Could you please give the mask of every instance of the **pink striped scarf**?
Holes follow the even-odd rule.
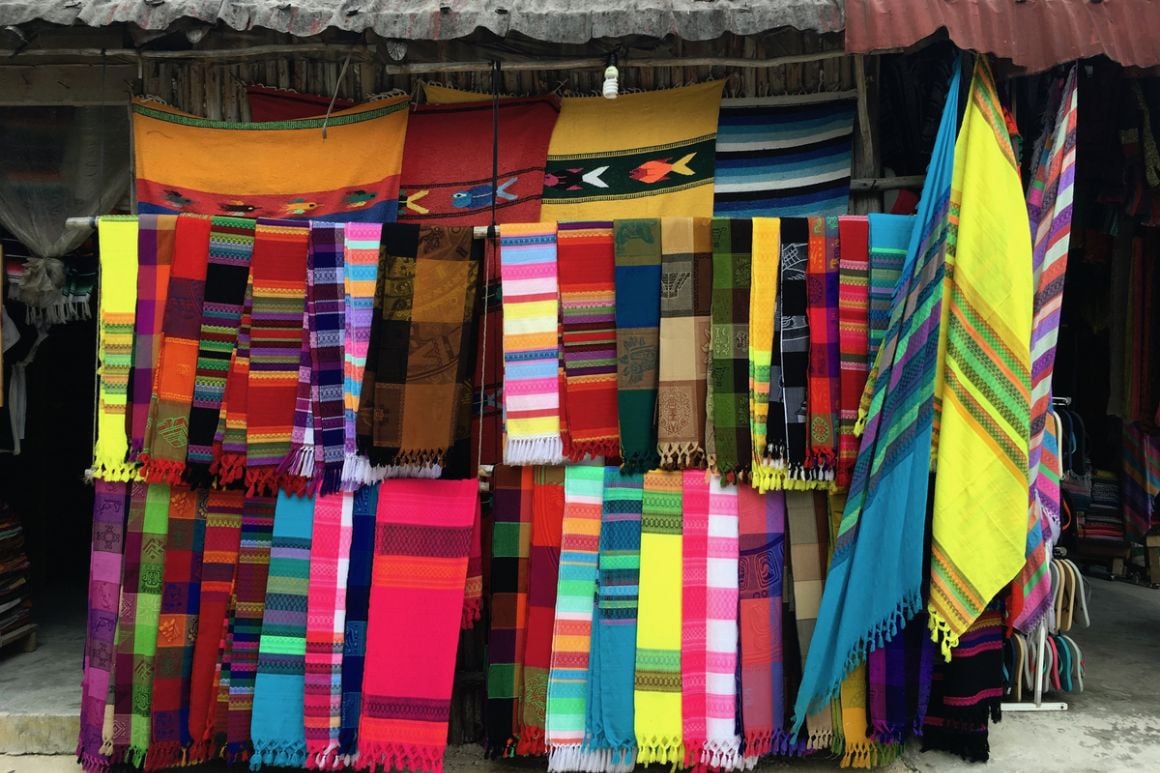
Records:
[[[701,762],[714,768],[734,768],[739,761],[740,743],[736,725],[736,678],[738,631],[739,500],[737,486],[722,486],[720,478],[714,476],[709,483],[709,495],[706,584],[707,588],[706,627],[707,656],[706,681],[707,704],[706,739]]]
[[[339,747],[342,691],[341,678],[345,627],[346,595],[353,520],[353,493],[336,493],[319,497],[316,503],[311,544],[306,638],[304,698],[304,717],[307,748],[307,768],[332,768],[337,761],[334,757]]]
[[[707,679],[708,664],[707,633],[708,590],[707,583],[709,517],[710,503],[709,483],[703,470],[687,470],[683,472],[682,611],[681,662],[682,686],[682,730],[687,764],[699,764],[707,737],[706,719],[708,712]]]
[[[382,225],[375,223],[347,223],[345,234],[345,258],[344,273],[345,299],[343,400],[344,404],[344,463],[342,475],[343,489],[352,492],[362,485],[371,482],[369,461],[357,452],[356,420],[367,356],[372,321],[375,289],[377,277]]]

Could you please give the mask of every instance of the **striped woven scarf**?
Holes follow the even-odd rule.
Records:
[[[304,677],[312,532],[315,504],[313,499],[292,497],[280,491],[275,508],[266,593],[254,686],[250,735],[253,745],[252,770],[261,766],[302,767],[306,764],[307,754],[304,720]]]
[[[992,77],[984,58],[977,59],[966,115],[956,148],[949,220],[958,227],[956,239],[948,241],[943,317],[939,343],[941,376],[936,384],[937,438],[935,445],[940,461],[935,482],[931,556],[930,628],[939,638],[945,658],[999,590],[1018,573],[1025,560],[1028,517],[1027,513],[1031,335],[1033,310],[1032,249],[1019,172]]]
[[[731,768],[740,760],[740,740],[736,721],[737,697],[736,677],[738,642],[738,572],[739,554],[738,531],[738,486],[723,486],[719,478],[711,478],[709,485],[709,498],[707,551],[706,668],[707,715],[705,743],[701,763],[716,768]]]
[[[266,496],[246,496],[243,507],[237,574],[233,595],[234,612],[231,631],[228,698],[227,761],[238,762],[246,760],[252,751],[250,730],[261,633],[265,609],[275,510],[275,498]]]
[[[710,452],[709,467],[729,479],[738,474],[747,475],[752,466],[752,442],[749,429],[749,339],[750,295],[753,230],[752,220],[714,218],[712,226],[713,279],[710,377],[712,395],[708,409],[714,432],[714,449]]]
[[[858,439],[855,433],[858,411],[869,370],[869,260],[868,251],[869,225],[866,216],[839,217],[840,258],[839,263],[839,321],[840,375],[838,462],[835,477],[837,488],[845,489],[849,487],[858,451]]]
[[[784,468],[775,465],[768,451],[767,435],[774,339],[774,317],[777,306],[778,273],[780,254],[780,220],[773,218],[754,218],[752,223],[753,233],[753,253],[750,292],[748,341],[749,373],[749,422],[752,445],[752,484],[758,491],[765,492],[780,482]]]
[[[136,619],[138,611],[145,506],[148,488],[145,483],[135,482],[130,486],[127,518],[124,531],[120,600],[114,640],[114,664],[102,731],[102,754],[110,759],[113,764],[123,761],[129,744],[131,718],[133,707],[133,655],[136,633]]]
[[[555,225],[513,225],[505,226],[501,241],[501,272],[503,284],[504,366],[504,411],[507,442],[504,457],[506,464],[554,464],[563,461],[563,446],[560,434],[560,414],[558,316],[557,241]]]
[[[527,630],[523,668],[522,713],[517,722],[520,732],[516,753],[520,755],[541,755],[545,753],[546,708],[561,552],[562,522],[564,511],[564,467],[539,467],[534,470],[535,479],[532,500],[532,526],[529,571]]]
[[[188,696],[192,674],[193,652],[199,621],[201,567],[204,550],[205,515],[204,494],[175,486],[170,497],[160,614],[157,630],[157,644],[154,658],[151,709],[151,729],[145,766],[147,770],[159,770],[177,765],[192,742],[188,729]]]
[[[708,572],[709,556],[709,518],[710,496],[708,478],[702,470],[687,470],[682,475],[682,612],[679,654],[681,674],[681,723],[686,765],[696,765],[700,763],[706,742],[709,706],[707,689],[708,649],[707,633],[709,602]]]
[[[309,232],[308,224],[288,221],[258,220],[251,267],[253,289],[247,400],[245,417],[246,433],[245,481],[252,493],[271,492],[276,481],[278,468],[290,450],[300,357],[304,332],[301,322],[305,305],[306,267]]]
[[[311,365],[318,391],[314,398],[315,443],[318,450],[315,456],[315,475],[321,479],[321,494],[326,495],[340,490],[344,459],[344,399],[343,392],[345,351],[344,346],[345,314],[344,229],[342,225],[314,223],[311,230],[310,245],[311,294],[310,301],[312,348]]]
[[[868,689],[870,726],[874,740],[882,744],[895,744],[921,734],[930,694],[935,647],[930,637],[925,613],[920,612],[906,626],[902,634],[869,654],[867,661],[869,682]]]
[[[311,267],[313,256],[308,253],[306,273],[306,298],[301,321],[302,337],[300,348],[294,414],[289,450],[278,467],[278,483],[286,492],[299,496],[309,496],[315,493],[315,479],[317,448],[315,440],[317,435],[314,412],[318,394],[317,374],[312,366],[316,337],[311,327],[315,320],[312,314],[313,272]]]
[[[88,609],[79,733],[76,754],[87,773],[104,773],[111,763],[108,752],[103,749],[103,728],[106,710],[112,709],[109,700],[115,665],[115,645],[120,602],[122,554],[129,489],[125,483],[97,481],[95,485],[88,597]]]
[[[342,665],[345,636],[345,618],[349,560],[352,537],[354,494],[338,492],[319,496],[316,500],[310,547],[309,589],[307,595],[307,623],[305,641],[304,713],[307,764],[322,769],[333,766],[337,759],[341,721]]]
[[[174,254],[162,328],[162,339],[156,367],[156,374],[144,447],[140,457],[144,465],[143,474],[149,482],[179,483],[186,463],[190,414],[193,398],[208,257],[211,219],[199,216],[179,216],[176,228]]]
[[[189,416],[189,441],[186,463],[186,478],[197,485],[208,483],[210,465],[213,460],[213,443],[229,372],[231,359],[236,345],[249,275],[249,266],[253,248],[255,221],[240,218],[214,217],[211,222],[205,283],[192,403]]]
[[[590,694],[585,744],[586,749],[609,751],[607,767],[629,765],[635,751],[634,704],[633,698],[641,560],[643,481],[641,474],[622,475],[617,467],[604,467],[602,516],[600,531],[596,604],[592,636],[590,671]]]
[[[249,397],[249,376],[251,360],[251,348],[253,305],[253,283],[251,278],[246,288],[239,324],[237,346],[231,359],[217,429],[214,440],[214,459],[210,471],[217,476],[220,484],[225,485],[241,480],[245,473],[247,438],[247,420]]]
[[[558,232],[558,267],[563,357],[566,386],[563,392],[563,410],[567,426],[564,442],[564,454],[573,461],[601,457],[616,457],[619,452],[617,400],[617,355],[616,344],[614,243],[611,223],[561,223]]]
[[[654,471],[645,474],[643,482],[643,512],[641,525],[639,622],[636,633],[634,698],[637,761],[642,764],[680,764],[684,762],[682,722],[682,589],[683,581],[682,560],[682,473]],[[686,473],[705,477],[699,470]]]
[[[808,317],[807,273],[809,240],[809,224],[805,218],[787,218],[782,220],[780,280],[781,325],[779,332],[786,446],[786,488],[805,488],[809,482],[806,467],[808,446],[807,423],[807,401],[810,336]]]
[[[204,548],[201,571],[201,592],[196,640],[193,653],[193,669],[189,694],[189,733],[194,745],[187,758],[191,760],[208,759],[216,711],[217,693],[214,689],[215,667],[227,653],[222,646],[231,595],[234,589],[238,562],[244,504],[243,491],[211,490],[206,501]]]
[[[838,217],[810,218],[809,255],[807,269],[807,310],[810,331],[807,402],[808,440],[806,467],[809,478],[816,481],[833,480],[838,450],[837,419],[840,399],[839,370],[839,286]]]
[[[131,391],[128,429],[130,438],[130,460],[135,462],[144,444],[155,372],[161,341],[161,330],[168,291],[170,271],[173,258],[177,217],[170,215],[141,215],[138,219],[138,261],[137,288],[132,367],[130,378]],[[109,256],[106,254],[104,271],[108,271]]]
[[[379,484],[360,487],[354,494],[349,562],[346,595],[345,629],[341,679],[342,688],[341,715],[338,754],[345,756],[357,754],[357,734],[361,710],[362,686],[366,663],[367,626],[374,554],[375,520],[379,495]]]
[[[594,466],[570,466],[565,469],[564,512],[561,539],[560,565],[548,687],[545,742],[549,752],[549,770],[559,771],[581,770],[584,760],[583,747],[589,688],[589,664],[598,564],[598,555],[604,474],[603,468]]]
[[[523,665],[528,609],[529,577],[529,556],[531,551],[534,471],[532,467],[511,467],[495,466],[492,474],[493,520],[490,573],[491,581],[491,623],[488,641],[487,702],[485,720],[488,753],[492,758],[514,754],[522,718]]]
[[[620,454],[624,470],[641,472],[655,468],[659,462],[657,451],[656,409],[659,374],[659,338],[661,283],[661,236],[660,221],[651,219],[625,219],[614,222],[618,383],[618,420],[620,432]]]
[[[342,475],[343,490],[356,491],[358,486],[369,482],[369,462],[358,454],[356,424],[373,318],[375,288],[378,270],[382,225],[375,223],[348,223],[345,227],[345,241],[343,274],[344,290],[343,408],[344,461]]]
[[[659,380],[657,404],[658,451],[661,466],[668,470],[703,466],[705,459],[707,390],[712,292],[711,220],[707,218],[664,218],[661,222],[662,251],[661,312],[659,327]]]
[[[98,350],[99,368],[97,436],[94,445],[93,475],[100,479],[126,482],[135,475],[135,467],[127,461],[129,450],[127,424],[129,379],[134,355],[134,327],[138,278],[138,226],[135,218],[108,217],[101,220],[99,230],[103,269],[101,282]]]
[[[869,333],[868,366],[873,367],[876,355],[890,326],[893,296],[899,281],[917,218],[913,215],[875,214],[868,215],[869,249],[869,309],[868,313]]]

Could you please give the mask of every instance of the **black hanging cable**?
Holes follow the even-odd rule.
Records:
[[[496,236],[496,211],[498,187],[499,139],[499,120],[500,98],[501,68],[499,60],[493,60],[492,65],[492,177],[491,218],[488,235],[489,239],[494,240]]]
[[[480,311],[482,319],[481,351],[479,355],[480,366],[479,403],[478,412],[480,424],[477,442],[477,463],[483,463],[483,431],[482,427],[486,406],[486,392],[488,369],[488,306],[492,303],[490,282],[491,276],[491,262],[498,247],[496,216],[496,202],[498,190],[500,80],[500,64],[498,60],[493,60],[492,65],[492,170],[491,213],[484,252]]]

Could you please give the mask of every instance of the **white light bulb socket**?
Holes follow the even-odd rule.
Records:
[[[619,94],[619,88],[618,81],[619,73],[617,68],[610,64],[606,69],[604,73],[605,78],[602,92],[605,99],[616,99]]]

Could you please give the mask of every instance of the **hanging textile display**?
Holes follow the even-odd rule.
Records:
[[[709,455],[709,468],[731,481],[736,475],[747,476],[752,466],[752,441],[749,431],[749,348],[750,291],[753,233],[752,221],[715,218],[712,225],[713,272],[710,381],[712,397],[707,411],[714,428],[714,446]]]
[[[586,457],[617,457],[620,451],[617,405],[617,365],[615,303],[615,265],[612,222],[599,223],[564,223],[559,225],[557,234],[561,336],[565,383],[562,393],[563,413],[567,430],[563,438],[565,455],[576,463]]]
[[[808,316],[807,272],[809,241],[809,224],[805,218],[782,219],[782,236],[780,262],[780,285],[779,294],[781,313],[779,330],[781,375],[783,390],[786,480],[786,487],[806,488],[808,477],[806,467],[808,445],[806,400],[808,391],[810,335]]]
[[[709,704],[707,678],[708,666],[709,548],[710,487],[705,472],[698,470],[686,470],[682,475],[682,612],[679,656],[682,690],[680,702],[681,716],[681,736],[684,745],[686,765],[695,765],[701,762],[706,747]]]
[[[474,480],[386,480],[380,485],[374,571],[371,588],[366,650],[380,653],[365,673],[358,739],[359,768],[392,767],[426,773],[441,773],[447,738],[451,694],[472,523],[478,516],[478,482]],[[425,635],[400,637],[395,630],[404,616]],[[391,663],[424,663],[423,669],[390,668]]]
[[[1123,427],[1123,466],[1121,480],[1121,498],[1124,514],[1124,532],[1126,539],[1141,543],[1152,528],[1155,496],[1160,493],[1160,436],[1149,433],[1140,423],[1130,423]]]
[[[300,496],[308,496],[314,494],[315,455],[318,450],[316,439],[319,428],[315,420],[315,411],[318,395],[318,374],[312,366],[313,354],[317,340],[315,311],[314,252],[312,245],[308,248],[306,268],[306,289],[301,324],[299,363],[290,447],[277,469],[279,485],[289,493]]]
[[[873,213],[868,216],[870,274],[869,279],[869,310],[868,314],[869,332],[868,367],[872,367],[890,324],[893,297],[907,256],[907,251],[918,216]]]
[[[351,540],[346,592],[345,629],[341,673],[341,706],[338,755],[345,757],[355,754],[357,750],[357,734],[361,710],[362,688],[366,662],[367,628],[372,577],[379,485],[362,486],[354,493],[352,513]]]
[[[844,214],[848,207],[855,105],[848,100],[789,107],[772,98],[723,99],[721,104],[715,149],[714,214],[719,217],[799,217],[811,215],[827,216]]]
[[[873,650],[867,658],[868,682],[869,720],[873,738],[878,744],[895,744],[905,741],[909,736],[921,736],[930,696],[932,674],[936,647],[930,639],[925,612],[920,612],[886,646]]]
[[[312,223],[310,242],[309,304],[311,344],[311,365],[316,392],[312,392],[314,427],[314,452],[313,479],[324,496],[340,490],[345,455],[343,390],[345,361],[345,273],[344,266],[345,232],[341,225]]]
[[[660,220],[621,220],[614,223],[616,298],[616,313],[618,372],[617,392],[620,440],[620,454],[625,472],[643,472],[658,465],[656,424],[655,420],[659,371],[660,290],[662,246]]]
[[[706,735],[700,763],[714,767],[730,768],[738,764],[741,753],[736,721],[737,697],[736,679],[738,639],[738,486],[722,486],[720,479],[714,478],[709,483],[707,546],[708,563],[706,577],[706,692],[707,696]]]
[[[223,486],[244,479],[247,458],[247,420],[249,400],[249,375],[250,371],[253,311],[253,283],[252,278],[247,285],[240,316],[236,347],[229,365],[218,425],[214,437],[213,460],[209,469]]]
[[[544,181],[542,219],[548,221],[587,221],[620,218],[709,217],[713,210],[714,150],[723,80],[649,93],[626,93],[614,101],[592,96],[561,99],[560,115],[551,138]]]
[[[560,427],[559,314],[556,227],[550,224],[506,225],[501,236],[501,269],[503,282],[504,425],[507,440],[504,455],[505,464],[555,464],[564,461]]]
[[[380,224],[347,223],[345,230],[343,279],[344,283],[345,316],[343,332],[343,452],[342,485],[344,490],[353,492],[360,484],[369,483],[369,462],[358,453],[356,419],[360,401],[374,314],[374,302],[382,228]]]
[[[158,361],[164,312],[167,304],[170,272],[173,259],[177,217],[168,215],[148,215],[138,218],[137,286],[132,365],[129,381],[131,388],[128,430],[130,439],[129,460],[135,461],[143,448],[156,366]],[[106,235],[102,232],[100,240],[104,255],[104,271],[110,271],[111,257],[107,252]]]
[[[941,374],[935,388],[940,404],[936,447],[941,463],[935,481],[931,555],[930,624],[947,659],[961,637],[999,590],[1018,573],[1025,560],[1027,530],[1030,357],[1033,299],[1030,231],[1018,171],[992,77],[984,58],[976,62],[966,115],[956,148],[952,206],[957,213],[957,238],[948,244],[942,327],[940,333]]]
[[[807,306],[810,334],[807,401],[808,444],[806,462],[807,476],[818,481],[833,480],[838,448],[837,417],[839,406],[839,293],[838,222],[836,217],[822,218],[809,218],[810,231],[809,252],[806,275]]]
[[[752,485],[760,492],[767,491],[780,481],[785,469],[775,465],[768,449],[767,435],[772,363],[780,254],[780,221],[772,218],[754,218],[752,222],[753,247],[748,321],[749,425],[752,447],[751,458]]]
[[[399,183],[408,116],[409,97],[401,96],[375,101],[322,117],[265,124],[235,124],[198,118],[152,101],[138,99],[133,102],[132,123],[138,211],[143,214],[188,213],[260,218],[323,218],[340,221],[394,222],[398,209]],[[214,159],[213,164],[190,164],[190,158]]]
[[[133,467],[126,462],[129,451],[125,415],[132,415],[128,407],[129,380],[133,359],[138,263],[138,226],[133,218],[108,218],[101,221],[100,228],[104,269],[109,279],[105,286],[110,289],[100,295],[99,340],[98,345],[99,375],[96,436],[93,465],[95,477],[112,481],[126,482],[133,477]]]
[[[868,251],[869,225],[866,216],[839,217],[840,256],[839,261],[839,377],[838,458],[835,480],[839,489],[848,489],[851,480],[859,446],[855,430],[861,398],[869,372],[869,278],[870,268]]]
[[[551,96],[503,100],[495,112],[491,100],[438,105],[432,104],[414,106],[409,116],[400,179],[398,221],[453,226],[470,226],[490,221],[493,205],[497,224],[539,222],[549,142],[559,114],[558,98]],[[493,142],[498,145],[498,174],[493,182],[492,154]],[[493,138],[493,121],[498,121],[498,136]]]
[[[922,606],[923,558],[934,405],[936,360],[945,248],[959,82],[958,69],[953,75],[919,209],[918,226],[912,234],[886,337],[875,359],[858,418],[865,426],[841,524],[837,532],[814,635],[818,642],[809,650],[795,707],[793,728],[798,732],[808,716],[823,708],[840,688],[843,677],[871,651],[886,643]],[[873,284],[875,219],[871,218],[871,272]]]
[[[395,224],[384,229],[375,310],[357,420],[359,450],[376,466],[396,465],[415,470],[438,465],[460,477],[466,476],[470,397],[470,376],[473,365],[474,314],[480,257],[469,228],[447,228]],[[398,405],[405,404],[408,410],[399,412]]]
[[[812,492],[791,491],[786,493],[786,528],[790,543],[790,577],[792,581],[796,635],[804,668],[808,668],[826,580],[827,557],[829,550],[828,514],[824,506],[819,507],[818,498],[823,495]],[[807,747],[814,750],[831,748],[835,737],[830,705],[828,699],[804,718],[808,731]],[[798,707],[808,682],[803,679],[798,698]],[[795,724],[800,726],[798,710],[795,706]]]
[[[352,100],[334,97],[332,107],[332,97],[299,92],[294,90],[261,85],[246,85],[245,90],[247,102],[253,122],[280,122],[325,115],[330,110],[345,110],[355,105]]]
[[[661,222],[662,264],[659,334],[657,413],[658,450],[661,468],[682,469],[704,464],[709,351],[711,331],[712,266],[710,218],[664,218]]]

